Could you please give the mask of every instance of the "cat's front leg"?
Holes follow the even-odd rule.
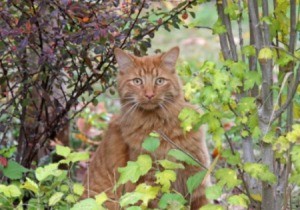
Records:
[[[197,210],[201,207],[211,202],[206,198],[205,193],[205,189],[207,186],[209,184],[204,181],[205,182],[195,190],[192,195],[191,200],[191,210]]]

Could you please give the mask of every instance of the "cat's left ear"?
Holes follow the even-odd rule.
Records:
[[[128,54],[119,48],[116,48],[115,47],[114,52],[117,62],[119,66],[120,72],[123,73],[128,69],[134,67],[134,61],[132,57]]]
[[[180,50],[179,51],[179,47],[174,47],[162,55],[161,60],[161,64],[169,69],[173,71],[175,71],[176,62],[178,58]]]

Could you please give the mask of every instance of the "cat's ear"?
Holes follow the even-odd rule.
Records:
[[[177,59],[179,55],[179,51],[180,53],[179,47],[174,47],[162,55],[161,60],[161,64],[169,69],[173,71],[175,71],[175,67]]]
[[[134,65],[134,61],[131,55],[128,54],[119,48],[115,48],[114,50],[114,54],[116,58],[117,62],[119,66],[120,72],[123,73],[129,68],[133,67]]]

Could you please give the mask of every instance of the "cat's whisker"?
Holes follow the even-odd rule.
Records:
[[[159,106],[164,114],[167,116],[169,112],[166,107],[163,103],[159,103]]]
[[[136,102],[137,104],[137,102],[133,100],[128,100],[130,101],[127,101],[121,105],[121,108],[127,107],[129,104],[131,106],[135,104]]]
[[[135,112],[139,105],[139,104],[140,103],[136,102],[123,114],[122,115],[122,120],[121,118],[122,121],[131,114]],[[126,121],[127,123],[127,120]]]
[[[180,107],[176,104],[174,100],[168,98],[164,98],[164,102],[165,102],[174,107],[175,108],[180,109]]]

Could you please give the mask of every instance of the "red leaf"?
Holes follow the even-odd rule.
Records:
[[[7,159],[4,157],[0,156],[0,165],[3,165],[1,166],[6,167],[8,163]]]

